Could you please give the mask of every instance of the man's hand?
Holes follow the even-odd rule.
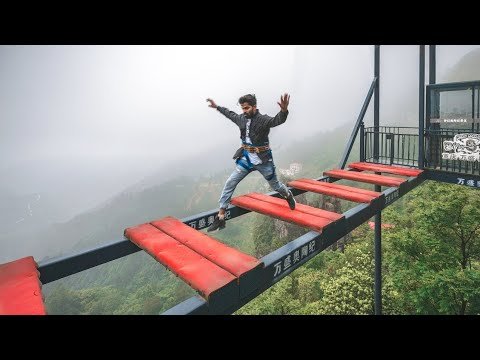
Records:
[[[277,103],[280,107],[282,112],[284,112],[288,111],[288,108],[290,96],[290,95],[286,93],[280,98],[280,102],[277,102]]]
[[[210,102],[209,107],[215,108],[216,110],[217,106],[213,99],[208,98],[208,99],[205,101]]]

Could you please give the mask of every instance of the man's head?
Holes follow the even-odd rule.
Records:
[[[251,118],[255,114],[257,109],[256,107],[257,101],[256,103],[256,98],[254,94],[248,94],[239,98],[239,103],[241,107],[243,112],[247,118]]]

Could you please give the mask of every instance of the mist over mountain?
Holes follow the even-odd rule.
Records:
[[[192,171],[188,174],[179,170],[170,173],[161,171],[125,189],[101,204],[62,223],[57,223],[28,234],[29,240],[24,247],[15,247],[13,242],[9,252],[1,254],[5,259],[19,257],[26,253],[33,254],[39,260],[72,253],[123,238],[123,230],[128,227],[160,218],[168,215],[182,218],[199,212],[217,208],[217,202],[225,181],[233,169],[232,151],[228,151],[220,156],[208,157],[206,153],[192,158],[190,163]],[[334,130],[315,134],[274,153],[275,162],[278,169],[287,168],[291,162],[302,162],[304,176],[317,177],[321,176],[323,170],[338,164],[341,154],[351,130],[350,126],[345,125]],[[265,180],[256,171],[244,179],[233,196],[252,190],[261,192],[270,191]],[[205,165],[203,159],[209,159],[215,164]],[[203,166],[207,166],[209,171],[201,172]],[[18,237],[28,235],[23,231]],[[1,241],[11,241],[11,236]]]
[[[380,101],[380,126],[403,126],[418,127],[418,115],[419,99],[418,95],[419,63],[419,46],[381,46]],[[451,46],[437,46],[436,51],[436,83],[480,80],[480,46]],[[426,67],[425,74],[425,83],[429,84],[428,55],[429,47],[425,46]]]
[[[119,197],[134,193],[140,193],[147,190],[146,194],[150,194],[151,190],[176,178],[184,176],[191,178],[190,188],[195,184],[194,180],[219,171],[232,163],[231,157],[237,146],[221,142],[216,149],[221,155],[212,155],[211,151],[196,152],[189,157],[166,163],[142,179],[135,171],[145,171],[145,164],[137,164],[133,161],[128,162],[122,159],[117,159],[118,162],[127,164],[121,173],[116,172],[108,173],[104,168],[110,166],[114,169],[123,168],[111,162],[98,163],[97,174],[88,166],[89,172],[83,171],[79,163],[71,164],[71,171],[78,175],[75,179],[47,192],[20,195],[11,189],[3,188],[0,192],[0,210],[4,215],[0,220],[1,229],[0,242],[6,251],[0,252],[0,261],[5,261],[31,253],[45,256],[52,253],[51,239],[58,239],[60,233],[63,240],[54,240],[53,253],[62,252],[77,243],[76,239],[82,239],[97,231],[88,226],[88,222],[98,223],[96,219],[83,222],[81,227],[76,226],[80,219],[85,219],[85,215],[99,210],[105,219],[109,218],[109,212],[101,211]],[[41,188],[49,187],[41,182],[47,183],[52,177],[62,177],[62,173],[50,172],[42,178],[43,173],[39,170],[39,176],[34,182]],[[122,187],[118,185],[129,181],[131,185]],[[126,177],[123,181],[117,181],[120,176]],[[114,231],[111,236],[117,235],[122,232]],[[114,182],[117,186],[109,187],[110,182]],[[73,227],[79,232],[72,235]],[[87,230],[85,236],[82,228]],[[158,201],[162,202],[162,195]],[[108,231],[105,236],[110,237]],[[127,203],[122,205],[129,207]]]
[[[189,116],[177,103],[165,132],[152,127],[161,118],[152,107],[158,98],[143,99],[137,110],[143,106],[148,109],[152,136],[142,141],[141,125],[130,134],[119,126],[136,118],[135,111],[124,113],[118,108],[109,127],[96,126],[95,138],[82,138],[90,129],[64,120],[68,103],[55,111],[62,121],[49,128],[61,132],[56,137],[64,142],[51,145],[52,151],[48,152],[38,146],[52,161],[39,161],[33,156],[5,156],[0,167],[1,245],[0,262],[31,254],[40,259],[46,256],[53,256],[120,238],[125,227],[167,215],[183,217],[199,211],[215,208],[224,181],[232,169],[232,155],[239,144],[238,127],[206,107],[203,97],[206,91],[220,103],[240,113],[235,103],[239,94],[257,86],[261,112],[273,115],[279,110],[269,96],[284,88],[293,88],[288,122],[271,130],[270,137],[277,167],[292,161],[305,162],[311,152],[319,156],[311,163],[320,168],[324,158],[331,157],[334,164],[340,160],[346,140],[357,117],[373,76],[373,67],[368,73],[369,56],[356,60],[347,48],[337,53],[335,47],[296,47],[290,54],[295,71],[288,71],[269,88],[263,78],[257,79],[254,85],[247,86],[248,81],[241,82],[226,94],[221,91],[222,87],[210,87],[194,93],[200,100],[189,98],[184,104],[194,104],[195,115],[190,123],[178,120]],[[416,126],[418,122],[418,73],[407,71],[418,67],[418,47],[414,46],[382,47],[381,124],[395,124],[403,126]],[[480,49],[468,54],[448,70],[449,81],[461,81],[465,79],[479,79]],[[88,144],[97,137],[106,143],[109,137],[116,139],[115,145],[125,150],[122,155],[105,152]],[[39,141],[36,132],[48,133],[40,122],[26,128],[29,138]],[[2,145],[13,143],[14,125],[10,124],[3,136]],[[75,154],[67,143],[69,139],[82,144],[81,155]],[[145,72],[135,86],[141,95],[143,85],[151,81]],[[373,119],[373,98],[364,122],[368,126]],[[179,88],[173,93],[161,94],[160,99],[169,99],[174,95],[183,100]],[[98,105],[103,94],[90,94],[86,99]],[[328,132],[330,137],[340,136],[341,142],[330,142],[321,137]],[[54,105],[49,93],[48,102],[35,105],[43,109]],[[341,73],[331,63],[333,59],[342,64],[345,73]],[[90,123],[100,122],[100,115],[91,113]],[[111,95],[106,101],[117,106],[119,101]],[[401,62],[398,55],[407,52],[408,61]],[[25,78],[22,82],[31,92],[29,79]],[[62,140],[62,131],[71,137]],[[107,116],[105,108],[100,108],[102,116]],[[6,105],[8,98],[3,97],[1,105]],[[163,142],[167,145],[163,148],[155,146]],[[311,176],[320,176],[321,168]],[[359,75],[354,83],[351,74]],[[92,56],[89,67],[96,64]],[[203,123],[202,127],[195,127],[197,122]],[[23,110],[18,110],[17,119]],[[364,48],[358,54],[364,55]]]
[[[480,49],[477,49],[470,52],[460,59],[460,61],[446,71],[444,76],[445,82],[456,82],[467,81],[480,80]]]

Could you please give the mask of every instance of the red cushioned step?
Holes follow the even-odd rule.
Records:
[[[32,256],[30,256],[0,265],[0,315],[45,315],[46,311],[41,288],[41,284],[39,278],[39,273],[37,269],[37,264]]]
[[[125,236],[147,252],[173,272],[176,274],[208,300],[214,293],[222,291],[231,291],[231,287],[236,285],[236,279],[233,275],[170,236],[166,234],[150,224],[142,224],[125,230]]]
[[[289,186],[300,189],[313,192],[331,196],[355,202],[366,203],[370,203],[374,199],[379,197],[382,193],[352,187],[348,186],[325,182],[322,182],[311,179],[302,178],[302,179],[295,180],[288,183]]]
[[[286,200],[270,196],[263,194],[253,192],[244,195],[262,201],[273,204],[288,208],[289,211],[297,211],[335,221],[343,217],[343,215],[332,212],[325,210],[298,203],[296,203],[295,210],[291,210],[288,206],[288,204]]]
[[[153,222],[149,223],[209,260],[237,277],[263,264],[256,258],[241,252],[234,248],[228,246],[212,238],[205,234],[194,229],[175,218],[169,216]]]
[[[348,167],[353,169],[365,171],[370,171],[386,173],[407,176],[411,177],[415,177],[421,174],[423,170],[407,168],[396,166],[391,166],[382,164],[378,164],[361,162],[356,162],[348,165]]]
[[[403,182],[407,181],[405,179],[373,174],[369,174],[358,172],[344,170],[338,169],[328,171],[324,172],[324,175],[327,176],[340,179],[345,179],[362,182],[374,184],[383,186],[396,187],[400,186]]]
[[[266,195],[257,193],[250,193],[232,199],[231,203],[235,205],[249,210],[258,212],[267,215],[302,226],[306,227],[318,232],[330,224],[344,217],[343,215],[297,203],[294,211],[290,209],[286,200],[280,199]]]

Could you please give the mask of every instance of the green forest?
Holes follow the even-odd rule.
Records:
[[[384,314],[463,315],[480,313],[480,225],[478,221],[480,214],[480,195],[474,190],[454,185],[427,182],[405,196],[401,201],[382,212],[382,222],[395,225],[382,231],[382,301]],[[373,232],[366,223],[354,231],[346,243],[343,251],[335,250],[325,251],[239,310],[237,314],[341,314],[345,315],[374,314],[374,302],[373,285],[374,277]]]

